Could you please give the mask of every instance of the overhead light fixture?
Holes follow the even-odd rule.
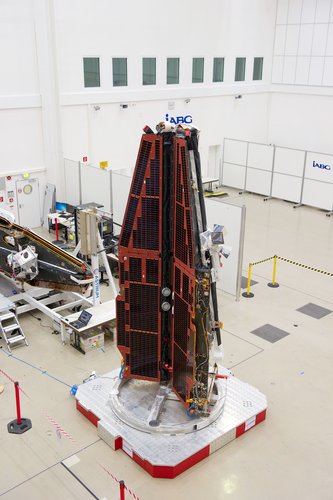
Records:
[[[189,98],[187,98],[183,101],[187,104],[191,102],[191,99]]]

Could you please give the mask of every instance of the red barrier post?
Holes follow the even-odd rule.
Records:
[[[58,224],[58,220],[59,219],[55,218],[55,225],[56,237],[56,241],[60,240],[59,239],[59,233]]]
[[[16,414],[17,418],[7,424],[7,429],[9,433],[14,434],[21,434],[32,428],[31,420],[27,418],[21,417],[20,396],[20,391],[19,382],[15,381],[14,384],[15,391],[16,407]]]
[[[121,480],[120,482],[119,480],[120,494],[120,500],[125,500],[125,484],[123,480]]]
[[[16,406],[17,420],[17,424],[20,425],[21,425],[21,414],[20,403],[19,386],[19,382],[15,381],[17,382],[14,382],[15,388]]]

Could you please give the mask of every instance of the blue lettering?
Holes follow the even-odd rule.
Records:
[[[170,117],[168,113],[166,113],[165,116],[165,121],[176,125],[179,124],[191,124],[193,120],[191,115],[182,116]]]
[[[323,169],[326,170],[330,171],[331,170],[331,166],[327,164],[317,163],[314,161],[313,160],[313,165],[311,165],[315,168]]]

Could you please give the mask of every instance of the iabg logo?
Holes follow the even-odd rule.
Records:
[[[313,162],[312,166],[315,168],[318,168],[324,170],[331,170],[331,166],[327,164],[318,163],[314,161]]]
[[[178,124],[191,124],[192,122],[192,116],[190,115],[183,116],[169,117],[169,116],[168,112],[165,116],[166,123],[167,122],[177,125]]]

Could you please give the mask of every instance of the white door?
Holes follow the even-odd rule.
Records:
[[[33,228],[40,227],[41,223],[40,204],[39,187],[39,183],[38,179],[30,179],[25,180],[20,180],[16,181],[16,186],[18,206],[19,224],[25,227],[29,228]]]
[[[210,178],[219,179],[220,177],[220,171],[221,149],[221,145],[212,145],[214,146],[209,146],[208,169],[208,177]]]

